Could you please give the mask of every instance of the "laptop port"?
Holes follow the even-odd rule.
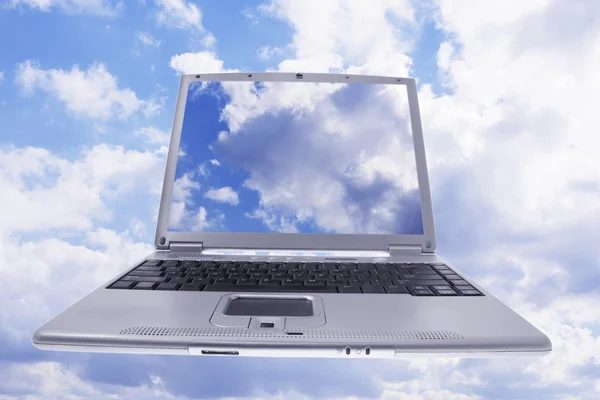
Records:
[[[365,353],[366,355],[370,355],[371,350],[370,347],[366,347],[365,349]]]
[[[287,335],[293,335],[300,336],[304,334],[301,332],[286,332]]]
[[[205,350],[201,350],[201,354],[206,355],[239,355],[239,352],[237,351],[225,351]]]
[[[351,354],[351,349],[348,345],[345,350],[346,354],[349,355]]]
[[[264,322],[260,324],[260,327],[263,328],[274,328],[274,323],[270,322]]]

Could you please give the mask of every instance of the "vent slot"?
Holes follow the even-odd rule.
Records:
[[[185,259],[189,258],[196,259],[221,259],[225,257],[224,255],[207,255],[199,253],[168,253],[166,257],[166,258],[171,259]]]
[[[273,338],[316,339],[343,339],[396,340],[460,340],[465,338],[456,332],[446,331],[412,331],[376,330],[338,330],[312,329],[301,331],[296,330],[283,332],[255,332],[245,328],[185,328],[151,327],[142,326],[129,328],[119,331],[120,335],[155,336],[223,337],[236,338],[236,337]]]

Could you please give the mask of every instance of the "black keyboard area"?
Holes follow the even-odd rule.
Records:
[[[380,294],[408,294],[414,296],[484,296],[480,292],[447,266],[440,264],[361,263],[277,262],[233,262],[178,260],[146,260],[111,285],[110,289],[189,291],[248,292],[282,292]]]

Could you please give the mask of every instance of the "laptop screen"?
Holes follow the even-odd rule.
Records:
[[[193,82],[189,84],[169,218],[169,231],[389,234],[423,234],[423,227],[415,157],[409,114],[407,91],[405,85],[393,85],[287,82],[227,82]]]

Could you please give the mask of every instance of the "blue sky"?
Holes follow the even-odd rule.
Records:
[[[0,240],[0,399],[74,398],[417,399],[596,399],[600,397],[600,292],[600,250],[594,245],[600,237],[600,162],[598,157],[600,120],[597,110],[600,28],[600,3],[559,0],[487,2],[475,1],[341,0],[233,2],[177,0],[7,0],[0,3]],[[234,71],[338,72],[417,77],[439,252],[550,336],[555,348],[550,356],[538,359],[458,360],[454,359],[353,362],[334,360],[217,359],[44,352],[31,347],[30,336],[37,327],[151,251],[168,142],[180,74]],[[402,141],[383,149],[376,144],[392,142],[384,135],[372,145],[385,157],[364,156],[342,174],[310,178],[295,157],[274,173],[257,161],[240,176],[228,176],[230,188],[249,187],[237,200],[285,208],[310,217],[313,227],[338,231],[375,230],[378,226],[338,213],[355,200],[358,210],[375,210],[364,195],[384,200],[378,212],[389,217],[402,202],[384,194],[390,182],[404,182],[401,152]],[[206,191],[222,189],[219,168],[210,162],[249,157],[249,143],[233,133],[215,144],[214,153],[205,153],[211,181],[198,181],[197,201],[206,201]],[[289,230],[310,228],[265,211],[252,220],[257,229]],[[201,224],[249,220],[229,204],[207,210]],[[288,198],[272,183],[291,176],[309,195]],[[353,116],[355,123],[383,123],[374,109]],[[360,140],[347,140],[330,156],[336,158],[361,146]],[[229,116],[239,123],[247,109],[233,107]],[[309,165],[321,165],[322,159],[311,153],[303,156]],[[231,193],[221,191],[210,196],[233,200]],[[238,376],[235,386],[225,375]],[[322,190],[343,186],[347,191]]]
[[[262,232],[423,234],[423,229],[414,149],[408,116],[406,89],[401,87],[299,83],[277,84],[270,82],[228,82],[224,85],[217,82],[190,83],[187,94],[169,223],[170,230]],[[396,180],[376,170],[373,177],[357,176],[357,163],[367,163],[369,159],[386,161],[393,165],[395,158],[406,158],[398,167],[403,179]],[[319,213],[341,208],[340,218],[353,221],[349,224],[329,223]],[[352,115],[371,115],[376,109],[379,122],[363,124],[353,119]],[[405,105],[399,115],[389,107],[390,96],[397,96]],[[305,197],[314,192],[318,205],[294,202]],[[382,154],[380,148],[392,146],[402,151]],[[305,101],[298,101],[297,91],[306,92]],[[268,187],[257,185],[257,181],[269,181]],[[389,211],[382,218],[380,208]],[[332,187],[334,194],[325,193]],[[320,186],[311,180],[322,181]]]

